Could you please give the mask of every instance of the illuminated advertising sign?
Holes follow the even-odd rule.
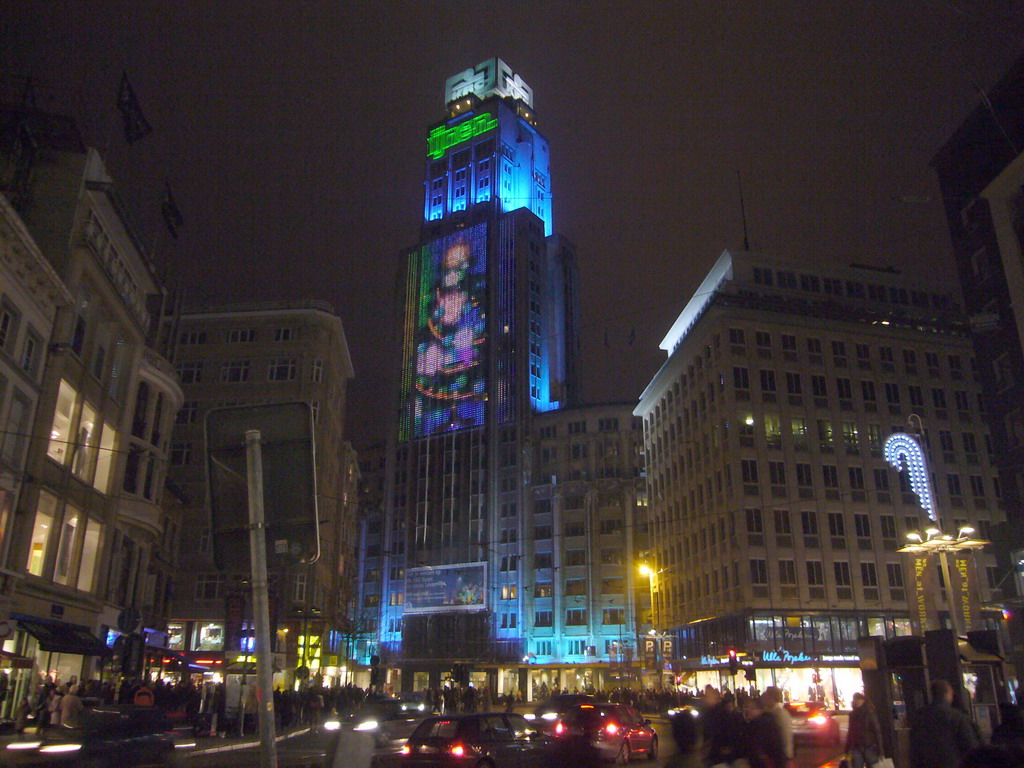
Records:
[[[428,158],[437,159],[443,156],[448,149],[493,129],[499,124],[497,118],[487,112],[463,121],[451,127],[439,126],[431,130],[427,138],[428,148]]]
[[[411,568],[407,570],[404,601],[404,611],[405,615],[460,611],[478,611],[486,609],[486,563],[480,562],[431,567]]]
[[[421,437],[483,425],[486,405],[486,372],[485,368],[487,225],[483,223],[427,244],[412,255],[407,293],[403,395],[405,409],[401,433],[402,439]]]
[[[498,58],[491,58],[448,78],[445,87],[445,104],[472,93],[482,100],[492,95],[507,96],[521,100],[528,106],[533,106],[532,89],[505,62]]]

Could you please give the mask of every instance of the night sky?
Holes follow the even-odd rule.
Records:
[[[382,438],[393,346],[394,288],[399,252],[417,241],[421,214],[426,125],[443,117],[444,79],[491,56],[501,57],[532,87],[540,125],[552,148],[555,229],[577,243],[582,289],[587,400],[635,400],[664,358],[656,345],[720,251],[743,244],[736,171],[742,173],[752,248],[805,261],[863,262],[927,273],[940,281],[952,278],[949,240],[929,159],[1017,55],[1024,51],[1024,4],[1018,0],[720,0],[601,2],[324,2],[231,0],[144,2],[8,0],[0,5],[0,88],[8,99],[31,75],[39,107],[75,115],[87,140],[104,154],[143,240],[170,281],[202,300],[318,298],[331,302],[342,316],[355,368],[347,432],[357,444]],[[122,71],[126,71],[154,133],[128,146],[114,102]],[[158,206],[166,177],[186,221],[176,242],[162,228]]]

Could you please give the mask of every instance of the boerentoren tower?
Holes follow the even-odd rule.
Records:
[[[522,660],[530,618],[523,615],[522,573],[530,561],[532,527],[525,515],[531,483],[530,426],[534,414],[579,405],[578,287],[573,245],[553,232],[549,143],[539,131],[532,89],[500,59],[491,59],[448,78],[445,89],[446,117],[427,128],[422,235],[419,244],[402,255],[401,347],[397,411],[389,441],[381,578],[380,645],[387,666],[401,668],[403,690],[437,686],[450,677],[459,684],[494,687],[498,676]]]

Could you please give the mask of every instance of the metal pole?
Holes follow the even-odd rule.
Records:
[[[255,633],[254,646],[256,658],[258,689],[257,693],[260,740],[260,768],[277,768],[272,678],[272,666],[264,511],[263,478],[261,447],[261,434],[259,430],[246,430],[246,445],[250,543]]]

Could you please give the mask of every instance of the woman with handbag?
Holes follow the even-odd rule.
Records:
[[[858,692],[852,696],[852,710],[850,715],[845,750],[849,757],[849,768],[871,768],[882,758],[882,740],[880,726],[872,705],[862,693]]]

